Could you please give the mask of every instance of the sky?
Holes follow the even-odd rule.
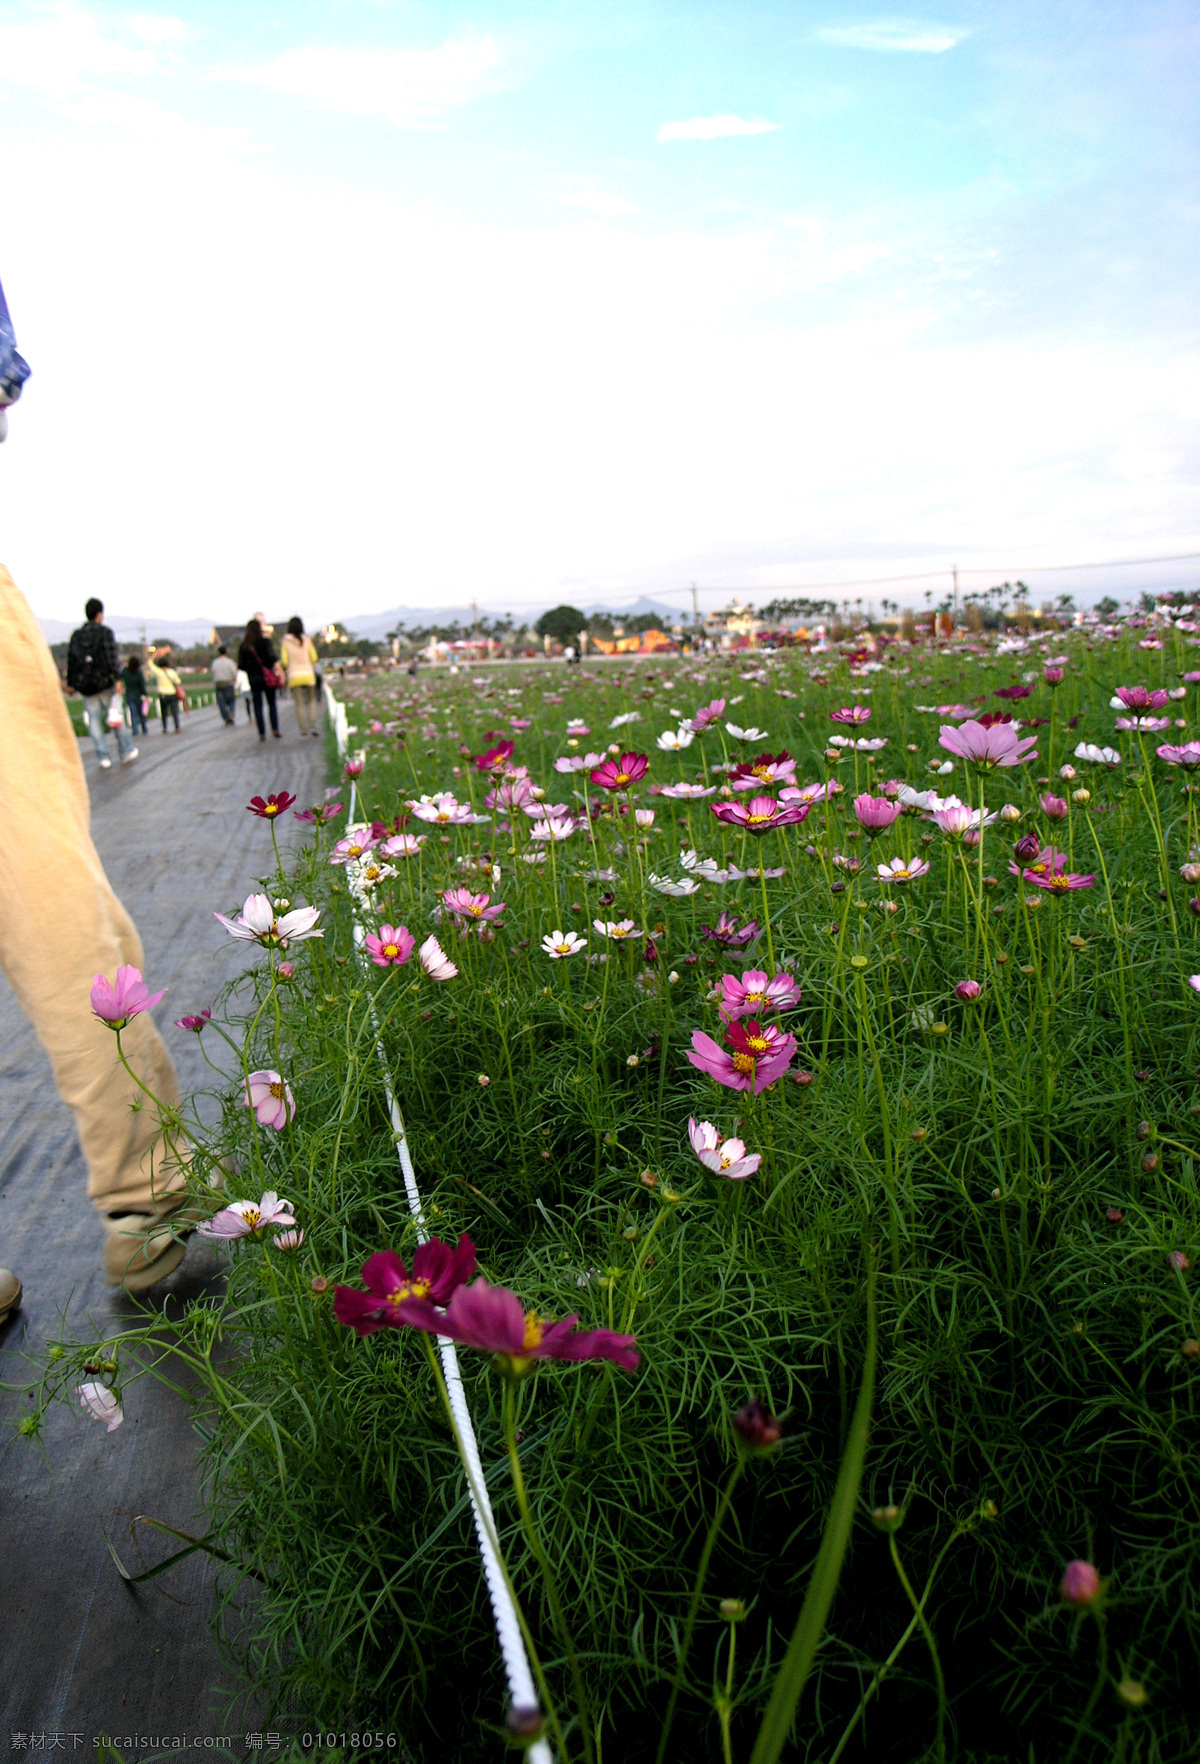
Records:
[[[1197,108],[1200,14],[1193,0],[961,0],[910,13],[817,0],[328,1],[199,0],[168,11],[0,1],[0,275],[32,375],[0,453],[0,551],[40,616],[72,620],[90,593],[121,614],[236,621],[259,609],[308,619],[475,600],[486,610],[647,593],[703,602],[852,581],[851,597],[940,598],[954,563],[974,587],[1019,574],[1058,593],[1074,574],[1034,575],[1042,566],[1183,555],[1128,576],[1145,586],[1200,582],[1200,389]],[[1077,579],[1099,593],[1117,577],[1101,570]]]

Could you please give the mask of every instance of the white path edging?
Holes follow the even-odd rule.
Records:
[[[449,1397],[468,1465],[468,1487],[476,1535],[513,1707],[536,1708],[539,1702],[515,1607],[499,1561],[494,1518],[453,1341],[439,1335],[438,1347]],[[375,1042],[408,1205],[421,1243],[428,1240],[429,1234],[400,1106],[395,1095],[381,1040]],[[345,706],[325,683],[324,698],[337,743],[339,757],[344,759],[348,749],[349,729]],[[540,1739],[526,1752],[531,1764],[553,1764],[553,1755],[548,1743]],[[365,931],[357,916],[354,921],[354,944],[360,960]],[[357,792],[352,779],[347,821],[354,820]],[[373,1026],[379,1030],[373,997],[370,1003]]]

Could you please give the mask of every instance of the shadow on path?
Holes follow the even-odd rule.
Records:
[[[212,1637],[213,1569],[199,1553],[135,1590],[123,1585],[107,1553],[104,1530],[135,1573],[139,1562],[128,1522],[144,1512],[192,1533],[204,1529],[197,1495],[196,1442],[183,1401],[148,1378],[130,1388],[124,1425],[111,1436],[83,1416],[60,1408],[47,1417],[43,1448],[12,1436],[28,1398],[0,1394],[0,1581],[5,1591],[1,1735],[58,1735],[66,1752],[78,1733],[90,1753],[98,1733],[207,1739],[228,1734],[240,1756],[245,1733],[262,1722],[225,1713],[236,1677],[222,1664]],[[177,1062],[184,1095],[212,1079],[195,1037],[172,1027],[173,1018],[208,1005],[226,980],[247,966],[247,950],[227,937],[211,916],[239,904],[271,862],[268,830],[243,807],[254,794],[291,789],[304,807],[321,797],[326,775],[324,743],[298,737],[291,706],[280,704],[283,738],[261,744],[239,705],[237,725],[226,730],[213,707],[191,713],[180,737],[150,729],[132,766],[101,772],[86,744],[93,837],[110,879],[140,930],[150,984],[171,989],[154,1015]],[[130,1300],[103,1285],[101,1221],[86,1199],[86,1175],[71,1117],[57,1097],[45,1055],[0,976],[0,1261],[24,1280],[24,1304],[0,1332],[0,1381],[14,1385],[23,1373],[21,1353],[43,1348],[66,1325],[82,1334],[89,1315],[101,1329],[136,1313]],[[219,1252],[193,1240],[184,1264],[158,1291],[189,1298],[221,1275]],[[147,1565],[170,1551],[168,1539],[142,1529]],[[289,816],[288,836],[304,832]]]

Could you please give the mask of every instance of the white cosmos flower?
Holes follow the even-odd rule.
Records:
[[[321,909],[311,907],[294,909],[277,918],[275,908],[266,894],[254,894],[246,898],[241,913],[235,921],[220,913],[213,914],[235,939],[257,942],[265,946],[288,947],[289,943],[323,936],[323,931],[315,927]]]
[[[586,940],[573,931],[565,932],[557,929],[542,939],[542,949],[550,959],[561,959],[581,952],[587,948]]]
[[[680,800],[694,800],[706,798],[716,792],[717,786],[704,786],[693,783],[680,783],[675,785],[663,786],[660,793],[664,797]]]
[[[668,730],[659,735],[657,739],[657,746],[664,751],[681,751],[691,746],[695,738],[695,734],[688,723],[683,723],[674,731]]]
[[[568,815],[561,816],[553,815],[548,818],[537,820],[533,826],[530,835],[531,839],[551,843],[562,842],[571,837],[577,827],[576,821]]]
[[[726,727],[727,733],[736,740],[747,742],[754,742],[765,740],[767,736],[767,731],[752,726],[745,728],[740,727],[728,721]],[[730,703],[738,702],[737,698],[730,701]]]
[[[651,873],[647,879],[649,884],[656,892],[672,898],[685,898],[699,890],[700,883],[691,878],[676,880]]]
[[[1121,754],[1116,750],[1107,746],[1099,746],[1085,741],[1079,743],[1074,751],[1074,757],[1095,764],[1102,764],[1110,768],[1114,768],[1122,763]]]
[[[595,919],[593,923],[596,931],[606,937],[618,941],[640,936],[640,930],[630,918],[618,922]]]
[[[113,1391],[107,1386],[98,1382],[88,1382],[77,1387],[75,1393],[85,1411],[94,1419],[105,1424],[106,1432],[111,1433],[122,1424],[124,1417],[121,1403]]]
[[[436,936],[432,935],[420,946],[418,954],[423,969],[433,981],[447,981],[457,976],[459,971],[456,965],[448,959]]]
[[[610,728],[614,729],[625,726],[642,719],[636,710],[616,716],[610,723]]]

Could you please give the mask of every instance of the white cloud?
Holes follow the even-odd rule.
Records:
[[[659,130],[656,138],[658,142],[674,140],[707,140],[730,137],[759,135],[777,130],[780,125],[761,119],[746,119],[731,113],[707,117],[699,117],[665,124]]]
[[[0,24],[0,90],[17,84],[59,96],[77,92],[89,80],[128,76],[143,78],[156,72],[159,63],[150,48],[134,48],[105,35],[87,15],[65,5],[30,22]]]
[[[501,56],[490,38],[450,40],[433,49],[365,49],[315,45],[296,48],[261,66],[231,70],[226,77],[304,99],[318,108],[362,116],[380,117],[400,129],[439,128],[446,111],[478,97],[488,90]]]
[[[970,33],[964,28],[898,18],[885,18],[852,25],[821,28],[816,34],[820,41],[836,47],[861,49],[875,52],[940,54],[952,49]]]
[[[146,43],[161,44],[180,41],[188,34],[188,27],[182,20],[172,15],[138,13],[127,17],[125,27],[130,33]]]
[[[560,193],[557,199],[561,205],[581,209],[605,218],[618,218],[638,213],[636,206],[614,193],[587,188],[580,188]]]

